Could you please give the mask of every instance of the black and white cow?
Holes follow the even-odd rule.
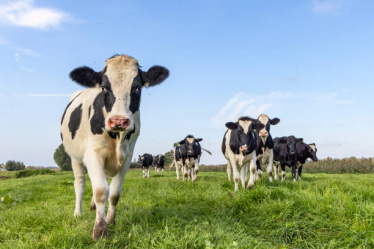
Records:
[[[227,160],[227,168],[228,178],[231,182],[231,171],[233,168],[235,187],[235,191],[239,190],[238,189],[239,177],[239,169],[240,171],[240,177],[243,188],[245,187],[246,167],[249,163],[250,173],[250,178],[248,183],[247,188],[251,188],[254,186],[254,182],[256,170],[256,149],[257,147],[255,135],[255,129],[261,129],[265,126],[263,124],[255,119],[248,117],[240,117],[237,122],[230,122],[226,123],[227,130],[223,138],[222,147],[222,152]]]
[[[155,155],[154,162],[155,170],[157,174],[159,174],[161,170],[161,175],[162,175],[164,171],[165,157],[165,156],[160,154],[156,156]]]
[[[301,138],[296,139],[297,160],[298,174],[301,181],[301,176],[303,164],[305,163],[308,158],[312,159],[314,161],[318,161],[317,154],[316,156],[317,150],[315,143],[308,144],[304,143],[302,138]],[[297,175],[296,178],[297,180]]]
[[[270,125],[276,125],[280,122],[280,118],[276,118],[270,119],[266,114],[262,114],[256,119],[260,122],[265,126],[261,129],[256,129],[255,133],[257,145],[256,153],[257,157],[256,163],[257,167],[257,175],[259,180],[262,176],[262,172],[261,165],[264,166],[266,165],[266,168],[270,183],[272,182],[273,158],[274,157],[273,150],[274,143],[272,137],[270,133]]]
[[[174,159],[173,163],[175,163],[176,167],[177,179],[179,179],[179,171],[182,167],[183,178],[183,182],[191,179],[193,181],[197,180],[197,177],[199,169],[199,165],[201,154],[202,149],[200,143],[204,139],[200,138],[196,138],[192,135],[188,135],[187,137],[179,142],[179,145],[174,148]]]
[[[147,71],[142,71],[138,65],[138,61],[128,55],[116,55],[106,60],[104,69],[98,73],[86,66],[77,68],[70,73],[71,79],[81,85],[88,88],[73,94],[63,114],[61,122],[61,136],[66,152],[70,155],[75,178],[76,205],[74,215],[82,215],[82,198],[85,187],[85,167],[92,183],[93,194],[91,209],[96,209],[96,219],[93,231],[93,239],[97,240],[102,237],[107,238],[107,223],[115,223],[115,210],[120,197],[123,181],[132,159],[134,147],[140,132],[140,114],[139,110],[142,86],[154,86],[164,81],[170,73],[166,68],[159,66],[153,66]],[[109,197],[109,206],[107,215],[105,218],[105,207]],[[113,178],[109,187],[107,177]]]
[[[274,143],[274,147],[273,150],[274,154],[274,158],[273,162],[275,174],[275,180],[279,180],[279,166],[281,167],[282,173],[282,181],[286,179],[286,174],[285,167],[287,166],[292,168],[292,174],[295,180],[296,171],[297,157],[296,142],[296,138],[293,136],[284,136],[286,137],[275,138],[273,139]]]
[[[141,166],[142,164],[143,178],[149,178],[149,174],[150,170],[149,168],[152,166],[153,162],[153,156],[150,154],[146,153],[141,156],[139,154],[139,159]]]

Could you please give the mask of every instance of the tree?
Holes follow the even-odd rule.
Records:
[[[64,148],[63,144],[60,144],[58,148],[55,151],[54,155],[54,159],[57,165],[60,167],[61,171],[72,171],[71,160],[70,156],[66,153]]]
[[[164,158],[165,162],[165,166],[169,166],[173,161],[173,155],[174,151],[172,150],[170,151],[165,153],[165,160]]]
[[[19,162],[18,160],[18,162],[11,160],[10,160],[6,162],[5,166],[6,170],[11,171],[16,171],[25,169],[25,164],[24,166],[23,162]]]
[[[5,170],[5,164],[2,164],[1,162],[0,167],[0,168],[4,168]]]

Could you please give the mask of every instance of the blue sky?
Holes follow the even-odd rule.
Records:
[[[26,165],[43,166],[55,165],[52,154],[60,143],[59,123],[71,93],[82,88],[69,79],[68,73],[78,66],[87,65],[98,71],[102,69],[107,58],[117,53],[131,55],[138,60],[144,70],[156,64],[166,66],[170,71],[170,77],[162,84],[156,87],[143,90],[141,109],[142,128],[135,150],[135,156],[147,152],[153,154],[163,153],[171,149],[174,142],[183,139],[188,133],[203,138],[202,146],[213,152],[213,157],[203,153],[202,163],[225,163],[220,149],[226,121],[235,121],[241,114],[256,117],[261,113],[280,118],[281,122],[271,130],[273,137],[291,134],[317,144],[319,158],[332,157],[373,157],[372,142],[374,138],[373,92],[374,66],[374,0],[297,0],[289,1],[267,0],[237,1],[197,0],[143,1],[139,0],[117,1],[56,1],[32,0],[8,1],[0,0],[0,66],[1,70],[0,113],[0,163],[10,159],[23,161]]]

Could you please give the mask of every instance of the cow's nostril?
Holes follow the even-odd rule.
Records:
[[[111,129],[115,129],[124,130],[130,126],[130,122],[129,119],[123,117],[115,116],[111,118],[110,117],[108,124],[109,122],[109,128]]]

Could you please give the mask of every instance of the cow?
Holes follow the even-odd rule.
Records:
[[[139,159],[140,163],[142,166],[143,174],[143,178],[149,178],[149,174],[150,170],[149,168],[152,166],[153,162],[153,156],[150,154],[146,153],[141,156],[142,155],[139,155]]]
[[[317,153],[317,149],[315,143],[308,144],[304,143],[303,139],[301,138],[299,138],[295,140],[297,141],[296,142],[297,160],[298,174],[301,181],[301,176],[303,164],[305,163],[308,158],[309,158],[316,162],[318,159],[316,153]],[[297,175],[296,178],[297,180]]]
[[[184,164],[182,160],[182,154],[181,147],[182,146],[178,145],[174,147],[173,152],[173,161],[169,168],[171,168],[175,163],[176,173],[177,177],[176,177],[179,181],[180,177],[180,170],[184,168],[183,167]],[[183,170],[182,173],[183,175]]]
[[[199,165],[201,154],[201,147],[200,142],[204,139],[200,138],[196,138],[195,139],[193,135],[187,135],[185,139],[181,140],[179,143],[179,149],[181,153],[183,167],[182,168],[183,176],[183,180],[185,181],[189,180],[196,181],[199,169]]]
[[[270,183],[273,181],[272,175],[273,163],[273,156],[274,158],[273,149],[274,144],[272,137],[270,133],[270,125],[276,125],[280,122],[280,118],[276,118],[270,119],[266,114],[262,114],[256,119],[264,125],[264,128],[260,129],[256,129],[255,133],[257,146],[256,152],[257,158],[256,162],[257,168],[257,175],[256,179],[261,179],[263,173],[262,172],[261,165],[267,165],[266,168]]]
[[[153,66],[147,71],[143,71],[140,67],[137,60],[127,55],[115,55],[105,61],[105,68],[99,72],[85,66],[74,69],[70,74],[71,79],[87,89],[79,91],[73,94],[62,116],[60,130],[64,147],[71,159],[75,180],[74,185],[76,197],[74,216],[82,215],[82,198],[85,187],[85,170],[86,168],[92,184],[93,196],[90,209],[96,209],[96,218],[92,238],[96,240],[108,237],[107,223],[115,223],[115,217],[116,207],[120,197],[123,182],[130,165],[134,149],[140,130],[140,108],[141,93],[143,86],[156,86],[165,80],[170,73],[166,68],[159,66]],[[108,212],[105,218],[105,207],[109,198]],[[107,176],[113,178],[109,187]]]
[[[286,178],[286,174],[285,167],[287,166],[292,168],[292,175],[295,180],[296,171],[297,157],[296,142],[296,138],[293,136],[284,136],[286,137],[282,137],[273,139],[274,143],[273,154],[274,152],[274,158],[273,162],[275,174],[275,180],[279,180],[279,170],[279,166],[281,166],[282,174],[282,180],[283,182]]]
[[[228,178],[231,182],[231,168],[233,169],[235,186],[235,191],[238,191],[239,175],[239,169],[240,171],[240,177],[243,188],[245,188],[246,167],[249,163],[250,173],[250,178],[248,182],[247,188],[252,188],[254,185],[254,179],[256,171],[256,160],[257,158],[256,153],[257,143],[256,145],[255,129],[263,129],[265,125],[255,119],[248,117],[241,117],[235,122],[230,122],[226,123],[227,130],[224,135],[221,150],[227,161],[227,168]]]
[[[159,174],[161,169],[161,175],[163,175],[164,169],[165,160],[165,156],[160,154],[156,156],[155,155],[154,162],[155,170],[157,174]]]

